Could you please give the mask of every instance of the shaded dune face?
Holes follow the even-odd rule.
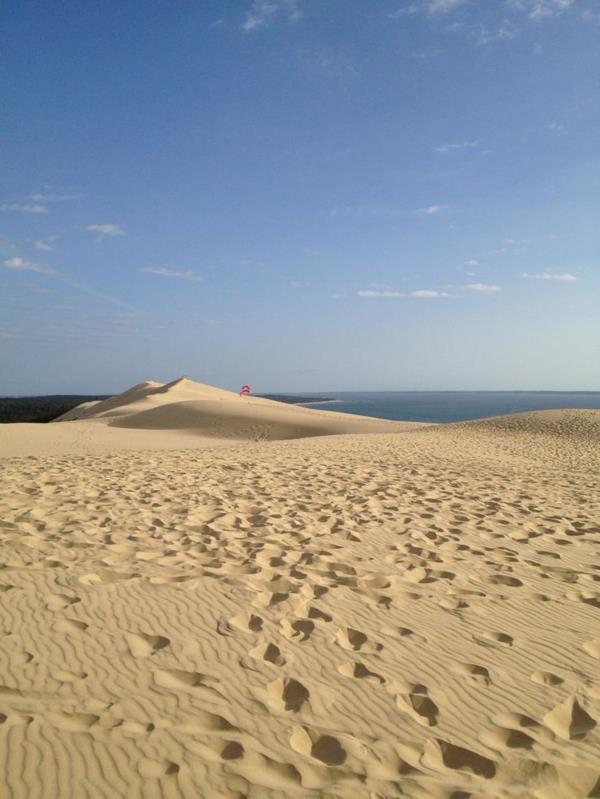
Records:
[[[311,424],[304,421],[301,415],[287,414],[287,419],[279,420],[271,415],[250,410],[215,407],[215,403],[203,401],[190,401],[170,404],[133,414],[110,422],[111,427],[146,429],[177,429],[208,436],[248,439],[256,438],[285,439],[327,434],[329,429],[334,432],[334,424],[329,428],[325,425]]]

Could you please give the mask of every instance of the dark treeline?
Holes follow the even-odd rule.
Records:
[[[48,395],[33,397],[0,397],[0,423],[23,423],[27,422],[44,423],[50,422],[83,402],[93,401],[105,399],[112,395]],[[273,394],[253,395],[285,403],[296,404],[327,401],[328,398],[293,395]]]
[[[0,397],[0,423],[32,422],[43,423],[49,422],[83,402],[106,399],[108,395],[95,396],[85,395],[51,395],[47,396],[27,397]]]

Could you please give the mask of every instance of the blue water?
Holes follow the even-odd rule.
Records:
[[[447,392],[389,391],[385,392],[333,392],[322,395],[337,400],[333,402],[310,403],[307,407],[395,420],[416,421],[443,423],[477,419],[513,413],[551,409],[586,408],[600,409],[600,392]],[[321,396],[312,392],[311,397]]]

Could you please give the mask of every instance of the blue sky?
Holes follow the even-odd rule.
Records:
[[[3,3],[1,30],[3,118],[0,169],[0,394],[117,392],[143,379],[169,380],[181,375],[231,388],[250,382],[257,391],[432,389],[600,389],[600,138],[600,3],[595,0],[294,0],[39,2]]]

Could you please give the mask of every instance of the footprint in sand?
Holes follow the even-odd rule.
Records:
[[[244,756],[245,752],[243,745],[237,741],[223,741],[223,748],[221,751],[220,755],[223,760],[235,760],[240,759]]]
[[[342,648],[355,651],[372,652],[382,651],[383,645],[375,642],[371,642],[366,634],[353,628],[347,627],[347,628],[338,630],[336,637],[336,641]]]
[[[283,655],[279,647],[270,642],[266,644],[261,644],[250,651],[248,654],[253,658],[266,661],[276,666],[282,667],[287,663],[286,659]]]
[[[365,679],[382,684],[386,682],[385,678],[381,675],[368,669],[364,664],[359,662],[350,661],[338,667],[338,671],[345,676],[360,679]]]
[[[162,687],[178,691],[182,689],[197,688],[207,688],[217,683],[217,679],[201,673],[174,669],[166,669],[164,670],[156,670],[154,673],[155,682]]]
[[[85,713],[71,713],[61,712],[59,713],[50,713],[47,717],[50,722],[59,729],[68,732],[86,732],[101,719],[98,715]]]
[[[497,769],[494,761],[471,750],[458,746],[446,741],[438,739],[439,740],[430,740],[425,743],[423,759],[425,763],[436,768],[444,767],[452,770],[469,771],[478,776],[488,779],[494,778]]]
[[[54,626],[57,631],[69,634],[86,631],[89,624],[79,620],[68,618],[58,620]]]
[[[587,712],[580,704],[576,697],[568,697],[565,701],[558,705],[544,717],[544,722],[549,729],[561,738],[568,740],[579,740],[585,738],[588,733],[597,726],[596,720],[590,716]]]
[[[487,684],[491,684],[491,678],[488,669],[485,667],[477,664],[461,663],[456,662],[450,665],[450,671],[457,675],[471,678],[483,681]]]
[[[269,699],[269,703],[273,709],[280,712],[282,711],[298,713],[311,696],[309,690],[300,682],[293,678],[283,678],[270,683],[267,689],[267,694]]]
[[[178,723],[174,726],[176,730],[183,733],[192,735],[226,731],[237,731],[237,728],[222,716],[203,710],[196,709],[193,716],[189,720]]]
[[[293,732],[290,738],[290,745],[293,750],[307,757],[311,757],[328,766],[338,766],[343,764],[347,758],[347,754],[340,740],[332,735],[326,734],[322,734],[305,727],[298,727]]]
[[[484,732],[481,736],[481,742],[493,749],[501,751],[506,748],[513,749],[531,749],[536,741],[524,731],[507,728],[498,727],[492,730]]]
[[[540,670],[533,673],[530,677],[531,680],[536,683],[552,687],[557,687],[563,684],[564,680],[559,676],[550,672]]]
[[[523,585],[522,581],[517,578],[502,574],[494,574],[489,577],[489,582],[494,585],[502,585],[510,587],[520,587]]]
[[[144,759],[139,762],[138,768],[139,772],[142,777],[159,779],[159,778],[167,776],[174,776],[179,772],[180,768],[175,762],[167,760],[158,760]]]
[[[86,672],[80,670],[76,671],[68,670],[60,670],[60,669],[53,672],[53,678],[61,682],[72,683],[86,679],[88,675]]]
[[[436,726],[439,712],[437,705],[428,697],[428,690],[426,686],[419,684],[412,687],[410,691],[406,693],[400,693],[396,695],[396,704],[399,709],[410,716],[418,723],[422,726]]]
[[[290,639],[297,639],[301,641],[307,641],[311,636],[315,629],[315,625],[314,622],[308,619],[300,619],[290,622],[286,619],[284,619],[280,622],[282,633],[284,636]]]
[[[263,628],[263,620],[260,616],[245,612],[235,616],[230,619],[220,619],[217,625],[217,631],[220,635],[229,636],[234,635],[238,632],[249,633],[255,633],[260,632]]]
[[[170,644],[170,639],[164,636],[156,635],[151,635],[143,633],[130,633],[126,635],[126,640],[132,656],[138,658],[144,658],[149,657]]]
[[[496,643],[510,648],[513,645],[514,641],[513,637],[505,633],[489,632],[485,632],[472,637],[474,638],[472,639],[477,643],[483,646],[494,646]]]
[[[81,598],[75,595],[57,594],[49,594],[46,603],[46,609],[54,611],[61,610],[73,604],[80,602]]]

